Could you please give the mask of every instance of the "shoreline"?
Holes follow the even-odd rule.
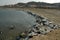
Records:
[[[40,34],[40,35],[45,35],[48,34],[49,32],[54,31],[55,29],[60,29],[60,25],[56,25],[49,21],[48,21],[49,20],[36,14],[33,14],[34,13],[28,12],[28,14],[32,15],[33,16],[36,17],[36,22],[37,24],[33,25],[32,28],[28,32],[27,36],[25,32],[22,33],[23,35],[19,36],[20,38],[23,38],[21,37],[22,36],[25,34],[24,40],[28,40],[34,36],[38,36]],[[23,34],[24,33],[24,34]]]
[[[59,23],[58,23],[59,21],[58,21],[60,17],[59,17],[59,14],[58,15],[56,15],[51,12],[51,9],[35,9],[35,8],[34,9],[31,9],[31,8],[30,9],[27,9],[25,8],[24,9],[22,8],[20,9],[18,8],[17,10],[22,10],[23,11],[25,10],[25,11],[28,11],[38,15],[38,16],[40,16],[40,14],[43,16],[44,16],[45,19],[45,17],[48,18],[49,21],[52,22],[53,24],[58,24],[59,25]],[[56,11],[54,8],[52,11],[55,13],[55,10],[56,12],[59,12],[59,10]],[[48,13],[47,11],[49,11],[50,13],[49,14],[44,14],[44,12]],[[56,22],[53,20],[58,19],[58,20],[56,20]],[[30,14],[30,15],[33,15],[33,14]],[[51,18],[53,19],[51,20]],[[43,27],[45,27],[44,25]],[[38,10],[38,11],[35,11]],[[46,11],[46,10],[48,10]],[[42,12],[40,13],[40,12]],[[53,15],[51,16],[51,15]],[[35,28],[33,27],[33,28]],[[16,10],[16,9],[15,10]],[[50,16],[49,15],[50,15]],[[59,17],[59,18],[58,17]],[[50,18],[50,19],[49,19]],[[53,21],[54,21],[54,22]],[[40,25],[40,24],[39,24]],[[42,27],[42,26],[41,26]],[[32,29],[33,30],[33,29]],[[54,31],[54,30],[53,30]]]

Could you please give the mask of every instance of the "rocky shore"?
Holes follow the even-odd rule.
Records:
[[[56,29],[59,29],[60,27],[60,25],[53,24],[53,23],[46,18],[44,17],[42,17],[36,14],[30,13],[32,12],[27,11],[28,14],[31,15],[36,18],[36,24],[32,26],[29,30],[22,33],[16,37],[16,40],[28,40],[34,36],[37,36],[38,34],[42,35],[46,35],[47,33],[52,31]]]

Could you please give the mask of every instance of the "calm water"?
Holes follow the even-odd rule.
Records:
[[[27,13],[28,12],[14,10],[10,9],[11,10],[7,9],[0,9],[0,31],[4,32],[2,33],[4,34],[0,35],[1,38],[3,38],[3,40],[9,40],[13,40],[14,35],[15,36],[22,31],[28,30],[28,28],[35,24],[35,18]],[[15,27],[15,29],[11,30],[8,29],[12,26],[10,25],[14,25]],[[12,38],[12,36],[13,36],[13,37]],[[11,36],[11,39],[10,38]]]

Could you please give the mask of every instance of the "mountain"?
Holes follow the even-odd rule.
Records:
[[[31,7],[42,8],[60,8],[60,3],[48,4],[50,3],[41,2],[37,2],[31,1],[33,2],[23,3],[19,3],[12,5],[6,5],[3,7]]]

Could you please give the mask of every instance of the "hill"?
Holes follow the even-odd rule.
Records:
[[[60,3],[48,4],[50,3],[40,2],[29,2],[27,3],[19,3],[12,5],[5,5],[2,7],[16,7],[14,8],[19,7],[30,7],[41,8],[58,8],[59,10],[60,6]]]

